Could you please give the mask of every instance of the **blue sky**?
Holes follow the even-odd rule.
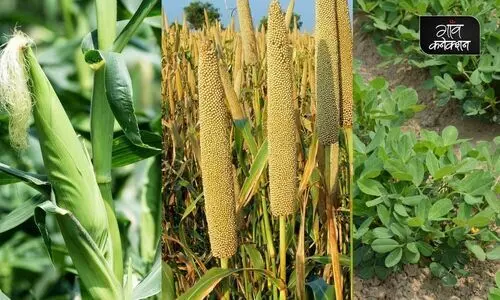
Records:
[[[301,15],[301,21],[303,21],[303,25],[302,29],[307,31],[312,32],[314,28],[314,0],[295,0],[295,12]],[[182,23],[183,8],[189,4],[193,0],[162,0],[163,7],[167,13],[167,16],[170,22],[177,20]],[[211,2],[214,6],[218,8],[221,15],[222,22],[227,25],[229,23],[231,16],[230,14],[232,9],[236,7],[236,0],[200,0],[203,2]],[[254,20],[254,25],[257,26],[260,19],[267,14],[268,5],[270,1],[268,0],[249,0],[252,12],[252,16]],[[283,11],[288,6],[289,0],[280,0]],[[348,0],[350,6],[352,9],[352,0]]]

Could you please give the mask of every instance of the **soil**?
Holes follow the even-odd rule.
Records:
[[[476,142],[482,140],[490,141],[495,137],[500,135],[500,125],[489,123],[476,119],[464,117],[458,103],[450,101],[446,106],[440,107],[436,105],[435,100],[436,96],[435,91],[424,88],[424,82],[431,77],[426,70],[411,67],[407,64],[391,65],[382,68],[378,65],[384,61],[377,51],[375,43],[370,35],[363,32],[360,25],[362,16],[356,15],[354,23],[354,57],[361,62],[360,73],[365,80],[370,80],[381,75],[387,80],[391,88],[401,85],[413,88],[418,92],[420,103],[426,104],[426,109],[415,116],[407,125],[417,130],[421,128],[439,131],[449,125],[455,126],[458,130],[461,138],[467,138]],[[470,276],[460,279],[455,287],[446,287],[442,285],[440,280],[432,276],[428,267],[420,268],[415,265],[406,265],[403,272],[390,275],[384,282],[377,279],[363,280],[359,278],[355,278],[355,299],[419,299],[432,300],[487,299],[488,289],[494,286],[494,278],[496,271],[500,270],[500,262],[482,262],[476,261],[467,266]]]
[[[443,286],[440,280],[432,276],[428,268],[420,268],[416,265],[406,265],[403,272],[390,275],[386,280],[382,281],[377,279],[363,280],[357,277],[354,282],[355,290],[355,299],[371,300],[380,299],[398,299],[447,300],[456,300],[469,299],[473,300],[486,299],[490,288],[495,286],[494,277],[496,271],[500,270],[500,263],[488,261],[483,262],[475,261],[469,265],[466,269],[470,274],[468,277],[460,278],[456,286],[450,287]]]
[[[361,62],[360,73],[365,80],[370,80],[379,76],[383,77],[388,81],[391,88],[402,85],[415,89],[419,96],[420,103],[426,105],[426,109],[416,115],[412,121],[412,127],[417,127],[439,131],[449,125],[455,126],[460,134],[460,138],[466,138],[475,141],[485,140],[490,141],[495,137],[500,135],[500,124],[487,123],[483,120],[465,117],[463,115],[459,103],[451,101],[445,106],[437,106],[435,102],[436,95],[435,90],[431,90],[424,88],[424,82],[430,78],[429,72],[424,69],[414,68],[407,64],[390,65],[384,68],[378,65],[385,60],[378,53],[372,37],[361,29],[361,24],[364,17],[358,14],[354,19],[354,58]]]

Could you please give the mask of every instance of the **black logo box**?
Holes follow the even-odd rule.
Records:
[[[420,48],[426,53],[432,55],[480,55],[480,23],[475,17],[471,16],[419,16],[420,26]]]

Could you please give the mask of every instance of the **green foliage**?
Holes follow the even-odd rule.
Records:
[[[303,24],[300,14],[294,12],[293,15],[292,19],[289,26],[289,29],[292,30],[294,29],[294,21],[296,18],[297,24],[297,29],[300,30]],[[268,18],[267,16],[263,16],[260,20],[258,28],[259,28],[260,31],[263,25],[266,30],[267,30],[267,26]]]
[[[462,105],[464,114],[470,116],[485,115],[494,122],[500,122],[500,107],[497,97],[500,78],[500,29],[497,19],[499,2],[478,0],[468,1],[461,1],[439,0],[400,1],[358,0],[358,8],[369,16],[362,27],[373,34],[378,44],[377,49],[380,55],[388,60],[383,64],[407,62],[411,65],[429,70],[433,80],[430,84],[438,90],[438,105],[444,105],[451,100],[458,100]],[[423,53],[419,47],[419,15],[471,15],[479,19],[481,30],[481,56],[430,56]]]
[[[194,1],[189,4],[188,6],[184,7],[184,12],[187,20],[193,29],[201,29],[205,22],[204,11],[207,11],[208,18],[210,22],[220,21],[220,14],[217,8],[214,7],[212,3],[208,2]]]
[[[459,137],[457,129],[449,125],[440,132],[412,129],[405,122],[422,107],[417,104],[417,93],[412,89],[400,86],[389,92],[387,81],[378,77],[367,84],[356,74],[354,89],[357,115],[355,145],[355,176],[356,180],[354,209],[356,229],[354,233],[356,273],[365,278],[376,276],[383,279],[392,271],[397,271],[405,264],[429,263],[432,274],[441,279],[445,285],[455,285],[457,277],[466,275],[463,267],[469,258],[498,260],[498,234],[490,227],[500,220],[500,205],[498,199],[500,188],[498,181],[500,174],[500,136],[492,142],[480,142],[475,145]]]

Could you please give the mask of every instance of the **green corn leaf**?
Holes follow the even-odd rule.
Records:
[[[149,147],[142,141],[133,105],[132,84],[131,78],[125,62],[123,58],[120,54],[111,52],[101,52],[102,55],[105,61],[105,83],[106,95],[112,111],[116,119],[120,125],[128,139],[135,145],[141,146],[145,148]]]
[[[42,234],[46,246],[51,257],[51,242],[45,222],[46,215],[51,214],[55,216],[64,239],[69,254],[78,272],[79,277],[83,283],[85,289],[93,299],[123,299],[121,284],[115,277],[112,269],[104,256],[105,250],[99,248],[85,228],[80,223],[73,214],[69,211],[57,206],[52,201],[46,201],[38,206],[35,210],[35,221]]]
[[[118,36],[114,42],[113,49],[116,52],[121,52],[125,47],[134,34],[141,25],[143,21],[150,13],[159,1],[157,0],[143,0],[140,5],[132,17],[127,23],[125,27],[120,32]]]
[[[161,233],[161,162],[159,157],[148,160],[148,167],[147,176],[143,186],[144,186],[141,196],[141,214],[140,218],[141,222],[140,231],[140,248],[142,257],[149,262],[153,261],[157,246]]]
[[[10,298],[4,294],[1,290],[0,288],[0,300],[10,300]]]
[[[161,136],[157,134],[147,131],[142,131],[140,132],[143,142],[150,146],[146,148],[140,146],[134,145],[127,137],[123,135],[118,137],[113,140],[113,145],[112,164],[113,168],[120,167],[135,163],[142,160],[146,159],[150,157],[158,155],[161,151],[159,148],[161,148]]]
[[[37,206],[46,200],[45,196],[39,194],[26,201],[25,201],[18,207],[7,215],[0,219],[0,234],[18,226],[23,223],[34,215],[34,211]]]
[[[5,164],[0,163],[0,185],[14,183],[19,182],[23,182],[46,196],[50,195],[50,184],[47,180],[46,176],[39,175],[26,172],[13,168]]]
[[[81,47],[83,54],[85,54],[89,51],[97,49],[98,41],[98,30],[96,29],[86,34],[84,38],[82,40]],[[122,32],[126,25],[128,24],[128,20],[121,20],[116,23],[116,28],[117,32]]]
[[[135,145],[147,149],[158,150],[158,148],[151,147],[143,142],[141,137],[133,103],[133,96],[132,81],[127,67],[125,61],[120,53],[95,50],[89,50],[84,53],[85,60],[92,68],[96,70],[104,67],[104,81],[106,97],[115,118],[123,130],[126,137]]]
[[[158,255],[151,269],[146,277],[133,289],[132,296],[132,300],[145,299],[151,297],[160,293],[161,291],[161,279],[162,275],[161,268],[162,270],[161,257],[160,255]]]

